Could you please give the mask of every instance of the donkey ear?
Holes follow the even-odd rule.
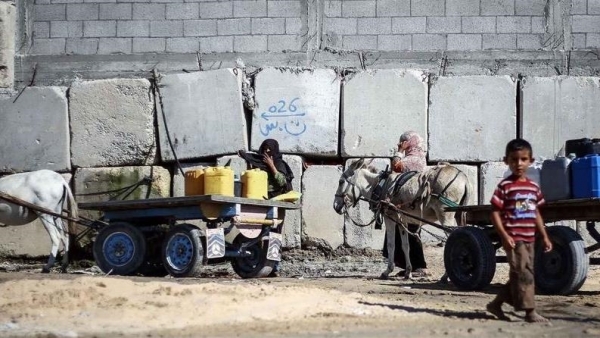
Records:
[[[367,166],[367,167],[371,165],[374,160],[374,158],[371,158],[365,162],[365,166]]]
[[[353,163],[353,169],[357,169],[362,167],[364,164],[365,159],[364,158],[360,158],[360,159]]]

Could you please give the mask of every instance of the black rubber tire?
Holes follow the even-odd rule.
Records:
[[[445,245],[444,254],[444,265],[449,278],[456,287],[462,290],[479,290],[484,288],[489,285],[495,275],[496,265],[495,250],[491,241],[485,231],[479,228],[471,226],[467,226],[458,228],[451,233]]]
[[[162,245],[167,233],[166,231],[156,231],[152,232],[144,232],[146,243],[146,257],[141,267],[138,269],[137,274],[150,277],[163,277],[169,274],[168,273],[164,266],[162,258]]]
[[[234,257],[231,262],[233,269],[240,277],[245,279],[250,278],[261,278],[269,276],[277,262],[266,259],[267,252],[268,240],[260,240],[255,244],[247,248],[253,254],[249,257]],[[241,244],[251,240],[242,235],[238,235],[233,242],[235,248],[239,248]]]
[[[130,275],[136,272],[144,262],[146,255],[146,243],[144,235],[139,229],[128,223],[124,222],[115,222],[101,229],[96,238],[93,245],[93,253],[95,261],[98,266],[104,273],[116,275]]]
[[[192,277],[199,276],[203,269],[204,248],[200,229],[190,224],[179,224],[174,227],[167,234],[162,246],[162,258],[164,267],[171,276],[176,277]]]
[[[589,259],[585,249],[585,244],[581,236],[574,230],[565,226],[551,226],[546,228],[549,237],[553,244],[553,250],[548,253],[543,253],[543,243],[540,239],[536,243],[534,269],[535,267],[535,279],[537,292],[541,294],[562,295],[569,295],[578,291],[586,280],[589,266]]]

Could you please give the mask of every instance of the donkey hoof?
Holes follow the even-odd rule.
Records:
[[[409,280],[412,279],[413,275],[412,277],[412,273],[408,273],[406,274],[405,274],[404,278],[405,280]]]
[[[61,269],[61,273],[67,273],[68,271],[66,267],[62,267]]]
[[[43,267],[41,271],[41,273],[50,273],[50,269],[46,267]]]
[[[389,274],[384,272],[380,275],[380,279],[385,280],[389,279]]]

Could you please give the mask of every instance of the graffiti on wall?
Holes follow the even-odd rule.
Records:
[[[261,134],[266,137],[273,133],[281,133],[288,134],[292,136],[299,136],[306,132],[307,126],[304,120],[306,113],[299,111],[298,106],[301,98],[296,97],[289,101],[289,102],[284,99],[279,100],[276,104],[270,106],[268,111],[261,112],[259,126]]]

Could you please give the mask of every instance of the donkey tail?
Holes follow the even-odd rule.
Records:
[[[470,200],[471,201],[474,190],[467,175],[462,171],[461,171],[457,168],[462,174],[465,178],[465,190],[461,199],[459,203],[461,205],[459,206],[464,206],[468,204]],[[466,220],[467,212],[465,211],[461,211],[460,214],[460,224],[458,225],[462,226],[466,225]]]
[[[63,180],[63,188],[68,200],[69,207],[68,212],[70,219],[68,223],[68,233],[73,233],[76,228],[76,222],[73,220],[77,220],[79,218],[78,213],[78,206],[73,194],[67,182]]]

